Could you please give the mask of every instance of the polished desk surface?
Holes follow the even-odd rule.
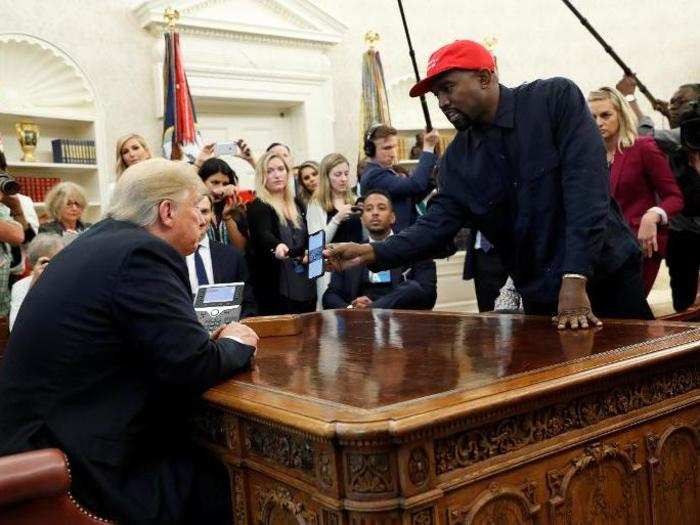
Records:
[[[507,403],[563,388],[570,388],[578,383],[663,361],[684,352],[692,352],[700,346],[700,324],[606,320],[602,328],[582,331],[557,331],[546,318],[494,314],[486,315],[370,310],[336,310],[304,315],[304,332],[296,336],[263,338],[253,368],[210,390],[204,395],[207,401],[241,412],[267,418],[327,437],[383,433],[398,435],[455,415]]]

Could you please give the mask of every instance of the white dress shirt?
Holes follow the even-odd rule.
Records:
[[[208,236],[206,235],[199,241],[199,253],[202,258],[209,284],[214,284],[213,270],[209,240]],[[194,253],[186,256],[186,261],[192,293],[196,295],[199,285],[195,266]]]

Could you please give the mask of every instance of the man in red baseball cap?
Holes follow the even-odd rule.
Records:
[[[564,78],[541,79],[512,89],[499,84],[493,58],[482,45],[464,39],[440,48],[430,57],[426,77],[409,91],[413,97],[432,91],[446,117],[459,131],[442,158],[439,175],[440,187],[428,211],[413,226],[382,242],[368,245],[343,244],[330,246],[327,253],[330,268],[339,269],[366,263],[375,271],[432,257],[465,225],[483,232],[496,249],[522,297],[525,314],[552,315],[558,328],[585,328],[602,324],[597,317],[653,319],[645,297],[641,269],[641,254],[636,241],[609,194],[609,176],[604,144],[589,111],[585,97],[574,83]]]

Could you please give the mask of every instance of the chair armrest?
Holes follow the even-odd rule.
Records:
[[[57,449],[44,449],[0,457],[0,506],[20,503],[28,500],[55,496],[68,492],[70,485],[70,475],[66,459],[63,453]]]

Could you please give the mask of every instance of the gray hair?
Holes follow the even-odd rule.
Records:
[[[66,244],[65,240],[60,235],[51,233],[40,233],[27,245],[27,256],[32,267],[36,265],[37,261],[42,257],[51,257],[61,250]]]
[[[193,192],[204,196],[207,192],[207,188],[198,176],[195,169],[187,163],[159,158],[155,158],[142,161],[126,169],[117,182],[106,216],[117,220],[130,221],[142,227],[147,227],[155,224],[158,218],[158,207],[161,202],[169,200],[177,204],[181,203],[187,196],[188,192]]]
[[[87,205],[87,199],[84,189],[79,185],[69,181],[65,181],[58,184],[51,189],[45,198],[46,206],[49,213],[53,219],[58,220],[60,217],[64,207],[70,198],[76,200],[84,211]]]

